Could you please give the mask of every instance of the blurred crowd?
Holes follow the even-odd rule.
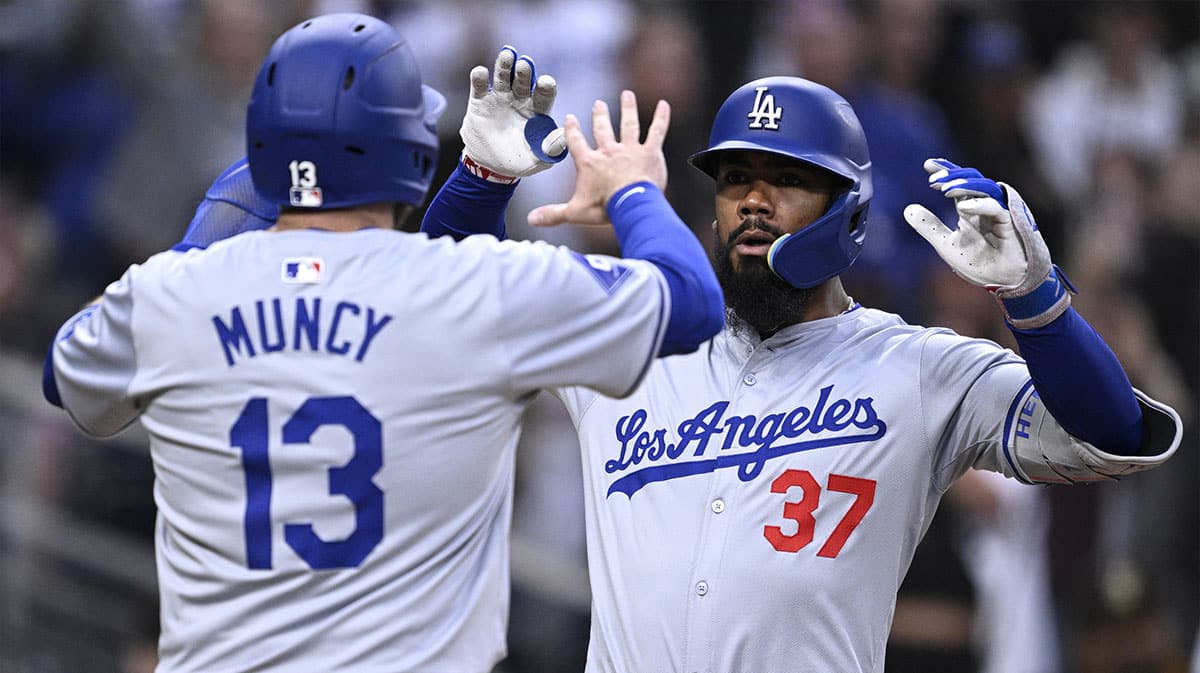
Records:
[[[40,362],[57,326],[126,268],[179,241],[205,189],[242,152],[244,107],[258,66],[275,35],[311,14],[361,10],[393,23],[409,39],[427,82],[447,95],[439,172],[449,174],[462,148],[458,135],[472,65],[490,63],[504,43],[530,54],[560,84],[554,117],[573,112],[586,120],[593,98],[614,102],[621,88],[634,89],[647,110],[661,97],[674,104],[667,144],[670,201],[706,245],[711,245],[712,183],[685,161],[705,146],[710,120],[726,94],[753,77],[793,73],[827,84],[852,102],[867,132],[876,183],[864,253],[843,281],[855,299],[921,324],[939,325],[1015,347],[991,297],[955,277],[900,216],[904,205],[917,201],[949,218],[946,201],[927,187],[923,159],[943,156],[1020,189],[1057,260],[1081,290],[1074,303],[1111,345],[1135,384],[1184,414],[1185,443],[1167,466],[1112,484],[1034,489],[973,472],[951,488],[902,588],[888,658],[888,673],[1179,673],[1193,668],[1200,617],[1200,464],[1196,430],[1200,389],[1200,4],[1192,0],[1144,1],[924,0],[431,0],[427,2],[348,0],[13,0],[0,3],[0,373],[0,671],[152,671],[157,624],[152,572],[153,478],[144,443],[136,431],[101,444],[82,437],[54,410],[37,402]],[[557,402],[546,395],[533,405],[518,456],[510,655],[501,672],[581,671],[589,622],[579,459],[572,427]],[[533,231],[524,224],[528,208],[569,197],[574,175],[568,162],[524,181],[509,213],[512,238],[539,238],[595,252],[617,252],[612,235],[582,226]]]

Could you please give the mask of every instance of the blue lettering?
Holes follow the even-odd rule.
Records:
[[[813,434],[821,432],[824,428],[823,424],[817,419],[820,419],[825,406],[830,396],[833,387],[832,385],[821,389],[818,398],[817,402],[812,409],[810,420],[807,431]]]
[[[832,404],[826,412],[823,425],[824,429],[835,431],[844,429],[850,425],[850,421],[848,414],[853,407],[849,401],[845,399],[839,399]]]
[[[666,429],[659,429],[654,434],[654,442],[645,457],[650,461],[659,461],[669,448],[666,442]]]
[[[1029,439],[1028,429],[1031,425],[1031,418],[1037,407],[1037,403],[1032,395],[1023,406],[1021,410],[1021,417],[1017,421],[1016,437],[1025,439]]]
[[[629,471],[610,484],[608,494],[620,492],[630,496],[649,483],[711,472],[736,466],[739,479],[749,481],[758,477],[768,461],[798,452],[875,441],[885,436],[887,426],[878,416],[870,396],[855,399],[833,398],[833,385],[821,388],[814,406],[798,406],[789,411],[772,413],[759,417],[755,415],[725,415],[730,401],[717,401],[677,426],[678,444],[670,444],[671,436],[666,428],[647,429],[648,412],[641,408],[619,419],[615,425],[616,438],[620,446],[618,458],[605,462],[605,469],[610,474]],[[723,433],[727,434],[716,458],[678,461],[694,445],[690,457],[699,458],[704,455],[712,438]],[[807,433],[814,438],[777,445],[780,438],[795,439]],[[1031,414],[1036,405],[1026,405],[1024,413]],[[852,425],[861,432],[843,433]],[[729,449],[749,449],[753,450],[724,452]],[[1030,421],[1022,420],[1022,427],[1028,426]]]
[[[878,418],[873,406],[873,398],[861,398],[855,401],[855,408],[853,424],[857,427],[863,429],[869,429],[878,424]],[[862,417],[860,421],[860,413]]]
[[[781,427],[784,421],[785,415],[781,413],[765,415],[758,425],[755,432],[750,438],[751,444],[759,445],[764,448],[769,447],[777,439],[781,436]]]
[[[354,360],[361,362],[365,356],[366,352],[372,341],[384,327],[393,320],[393,316],[384,314],[378,322],[375,321],[376,314],[374,308],[368,307],[367,312],[366,329],[362,344],[360,346]]]
[[[273,309],[276,341],[272,343],[268,336],[267,321],[264,311],[264,303],[261,299],[255,302],[257,317],[259,325],[260,342],[264,352],[276,352],[282,350],[285,346],[284,329],[280,298],[273,298],[271,302]]]
[[[632,414],[619,419],[615,427],[616,437],[621,446],[620,454],[617,460],[610,460],[606,462],[605,468],[608,473],[624,470],[631,464],[631,460],[626,458],[628,441],[639,433],[647,418],[647,411],[639,409]]]
[[[732,448],[735,438],[738,442],[739,446],[745,447],[751,444],[753,440],[749,436],[757,419],[752,414],[744,417],[738,416],[730,416],[725,425],[728,432],[722,450],[727,450]],[[737,436],[739,429],[741,432],[741,437]]]
[[[335,345],[335,340],[343,312],[348,311],[357,316],[362,310],[355,304],[350,302],[342,301],[337,304],[334,310],[334,314],[330,326],[330,331],[327,337],[325,347],[327,351],[335,354],[344,355],[349,351],[350,343],[348,340]]]
[[[783,436],[790,438],[794,438],[799,436],[805,432],[805,426],[810,414],[810,410],[806,407],[800,406],[788,413],[784,420],[782,431]]]
[[[294,350],[301,350],[301,336],[306,337],[309,345],[309,350],[314,351],[318,350],[319,336],[319,319],[321,298],[317,297],[313,299],[311,314],[303,297],[297,297],[293,345]]]
[[[233,307],[231,318],[232,326],[227,326],[219,316],[213,316],[212,319],[225,354],[228,366],[232,366],[234,362],[233,352],[236,351],[240,356],[241,350],[240,344],[244,343],[249,357],[254,357],[256,354],[240,311],[238,307]]]
[[[711,436],[717,433],[716,427],[730,402],[724,401],[719,401],[708,407],[692,419],[684,420],[677,428],[680,439],[679,443],[674,449],[668,448],[667,454],[669,458],[674,459],[681,455],[689,442],[696,441],[698,445],[693,455],[698,457],[704,454]]]

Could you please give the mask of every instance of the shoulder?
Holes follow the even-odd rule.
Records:
[[[990,340],[965,336],[945,327],[920,325],[907,323],[898,315],[875,309],[858,309],[855,338],[877,342],[884,347],[893,348],[915,349],[920,351],[922,359],[928,361],[936,361],[940,358],[961,354],[972,354],[978,356],[1020,359],[1012,351]]]

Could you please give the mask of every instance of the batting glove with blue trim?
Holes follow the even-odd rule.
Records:
[[[512,46],[504,46],[495,60],[494,75],[489,85],[489,70],[484,66],[477,66],[470,72],[471,94],[460,132],[464,145],[463,163],[474,174],[494,182],[509,183],[545,170],[566,157],[567,149],[563,132],[549,115],[557,93],[557,84],[553,77],[544,75],[535,79],[535,63],[527,56],[520,56]]]
[[[956,274],[975,285],[986,288],[999,299],[1009,325],[1021,329],[1032,329],[1044,326],[1066,311],[1074,288],[1061,270],[1051,262],[1048,249],[1029,210],[1017,191],[1009,185],[986,178],[977,169],[961,167],[944,159],[929,159],[924,164],[931,188],[954,200],[959,219],[956,228],[948,227],[942,220],[920,204],[911,204],[903,210],[906,221],[928,241]]]

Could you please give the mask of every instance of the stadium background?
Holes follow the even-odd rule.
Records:
[[[877,189],[866,250],[845,283],[856,299],[920,322],[1012,344],[989,297],[957,280],[905,226],[899,208],[913,200],[929,200],[920,161],[942,155],[1020,187],[1057,258],[1083,291],[1075,303],[1112,345],[1135,383],[1182,411],[1189,434],[1177,457],[1163,469],[1090,487],[1010,490],[985,478],[948,496],[901,595],[896,630],[921,645],[920,606],[957,604],[970,618],[970,646],[987,673],[1171,673],[1188,670],[1200,621],[1200,470],[1196,437],[1200,364],[1200,3],[998,0],[747,1],[521,0],[415,2],[216,0],[8,0],[0,8],[0,670],[13,673],[152,671],[157,623],[153,553],[152,471],[139,428],[102,443],[84,438],[40,396],[41,359],[57,325],[124,269],[179,240],[207,184],[242,151],[244,104],[256,70],[274,35],[308,15],[337,10],[365,11],[392,22],[409,38],[427,80],[451,99],[441,123],[443,176],[455,163],[470,66],[490,61],[505,42],[531,54],[561,85],[555,118],[632,87],[646,105],[666,97],[675,111],[667,146],[671,201],[707,245],[711,186],[685,159],[705,144],[708,123],[724,95],[754,76],[795,73],[826,83],[848,97],[863,118],[875,163]],[[514,521],[513,608],[506,673],[581,670],[589,620],[579,467],[570,426],[555,401],[544,396],[533,406],[521,447]],[[602,232],[570,227],[535,233],[522,224],[528,208],[568,196],[573,174],[563,166],[525,181],[511,210],[510,232],[612,253],[615,242]],[[1017,589],[1040,570],[1047,583]]]

